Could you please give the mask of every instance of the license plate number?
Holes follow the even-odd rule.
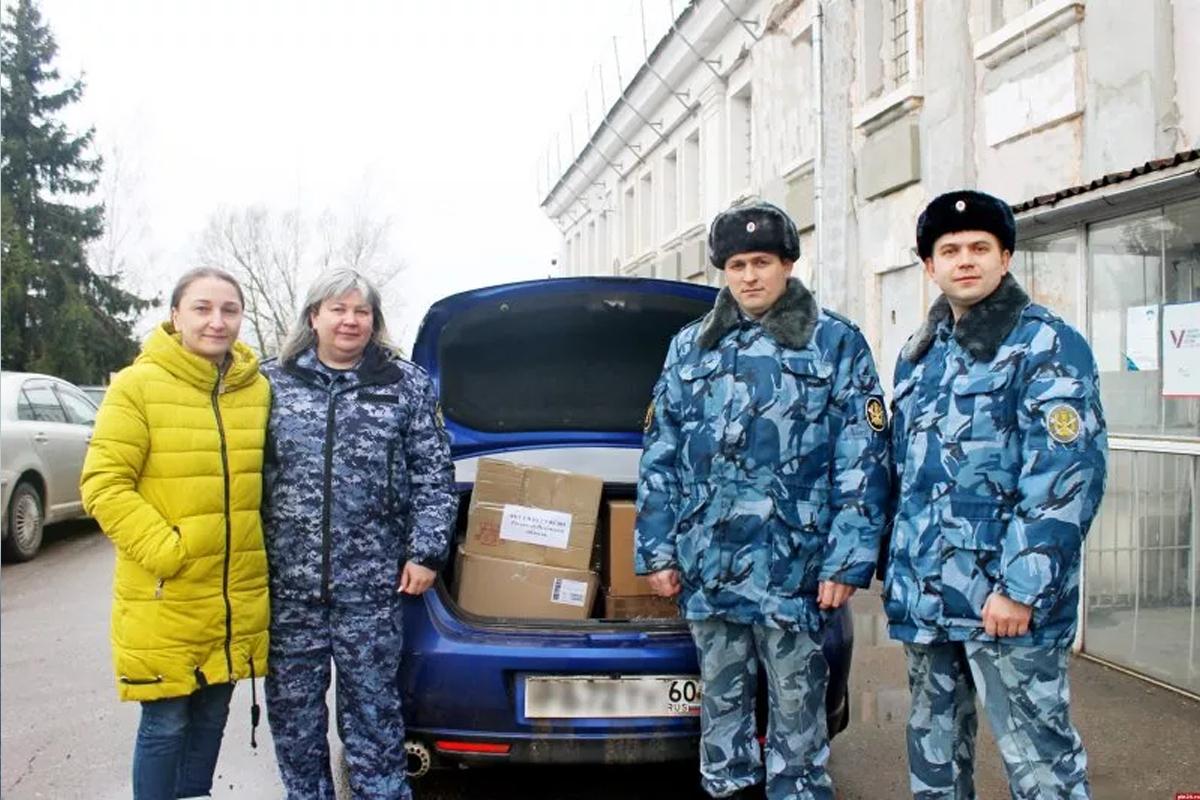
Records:
[[[600,676],[526,676],[524,709],[526,718],[543,719],[681,717],[698,716],[700,712],[701,684],[698,676],[632,676],[622,677]]]

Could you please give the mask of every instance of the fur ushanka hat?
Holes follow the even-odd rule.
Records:
[[[776,254],[783,260],[793,262],[799,258],[800,253],[798,232],[794,223],[784,211],[772,204],[760,201],[730,208],[717,215],[711,224],[708,237],[708,248],[712,265],[718,269],[723,269],[727,260],[734,255],[747,252],[763,252]]]
[[[942,194],[930,202],[918,219],[916,227],[917,250],[921,260],[931,257],[935,243],[942,235],[972,230],[988,232],[996,236],[1003,250],[1014,252],[1016,239],[1016,223],[1010,206],[1002,200],[986,193],[970,190],[961,190]]]

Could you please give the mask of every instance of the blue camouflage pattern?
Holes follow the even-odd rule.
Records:
[[[672,341],[655,392],[641,459],[634,564],[639,575],[676,567],[682,575],[681,609],[686,620],[721,619],[782,629],[820,630],[824,621],[816,600],[819,581],[831,580],[859,587],[868,587],[876,562],[889,494],[889,446],[878,378],[867,342],[853,322],[813,305],[811,336],[787,346],[758,322],[742,317],[709,348],[701,345],[701,321],[685,327]],[[795,280],[789,290],[807,292]]]
[[[1011,797],[1015,800],[1085,800],[1091,796],[1087,776],[1087,757],[1078,733],[1069,717],[1068,650],[1054,645],[1035,646],[973,641],[905,645],[912,702],[907,731],[910,788],[915,800],[972,800],[976,797],[974,783],[974,756],[977,725],[976,696],[977,692],[997,743],[1008,778]]]
[[[386,602],[328,604],[273,598],[270,647],[271,668],[265,683],[268,719],[287,800],[335,800],[327,730],[329,714],[325,699],[331,676],[331,657],[336,666],[337,726],[344,745],[352,796],[364,800],[411,800],[406,774],[405,736],[398,677],[402,646],[402,601],[398,595]]]
[[[702,682],[701,723],[702,738],[700,771],[702,787],[713,797],[727,797],[740,790],[765,783],[767,800],[833,800],[832,782],[826,768],[830,753],[825,706],[828,671],[819,633],[724,622],[717,618],[688,623],[698,651]],[[757,738],[755,711],[759,662],[766,674],[770,715],[765,744],[765,766]]]
[[[1034,608],[1028,634],[1004,639],[1009,644],[1069,646],[1075,636],[1082,543],[1103,496],[1107,443],[1095,362],[1085,338],[1050,310],[1031,302],[1009,278],[1001,289],[1023,301],[1014,312],[1014,326],[998,343],[994,358],[983,360],[958,341],[948,315],[934,326],[924,355],[912,362],[903,352],[896,366],[892,413],[892,448],[897,496],[883,595],[891,637],[907,642],[989,640],[981,620],[983,605],[993,591]]]
[[[268,427],[263,514],[272,598],[357,602],[388,599],[397,589],[402,566],[408,559],[437,571],[444,564],[458,505],[448,438],[440,420],[434,388],[427,374],[419,367],[370,344],[358,368],[341,371],[324,366],[311,348],[286,365],[272,359],[262,367],[271,384],[273,397]]]

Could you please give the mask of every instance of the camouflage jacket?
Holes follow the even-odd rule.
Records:
[[[804,285],[792,279],[785,294],[759,322],[744,318],[727,289],[721,292],[712,312],[675,335],[656,388],[641,459],[635,551],[637,572],[644,574],[667,568],[680,569],[683,586],[681,603],[686,619],[716,618],[777,628],[819,630],[824,622],[815,600],[819,581],[828,579],[865,588],[875,567],[889,492],[888,440],[880,386],[869,349],[860,331],[846,319],[820,309]]]
[[[358,368],[339,372],[322,365],[310,349],[291,362],[267,361],[262,368],[272,386],[272,407],[269,419],[263,514],[272,595],[277,598],[351,602],[385,598],[396,591],[401,567],[407,559],[437,570],[446,558],[457,506],[448,439],[438,417],[433,386],[425,371],[370,344]]]
[[[993,590],[1034,608],[1030,634],[1004,640],[1016,644],[1070,644],[1075,631],[1082,541],[1100,503],[1106,474],[1106,436],[1093,355],[1083,336],[1046,308],[1033,303],[1012,277],[1007,275],[994,293],[964,314],[955,325],[944,297],[935,303],[924,326],[907,343],[897,363],[892,426],[897,500],[883,597],[892,637],[918,643],[987,638],[980,623],[983,604]]]

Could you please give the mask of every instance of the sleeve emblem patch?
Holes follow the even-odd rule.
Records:
[[[873,430],[877,432],[882,432],[885,428],[887,423],[886,418],[886,414],[882,400],[877,397],[870,397],[867,402],[865,408],[866,421]]]
[[[1081,431],[1081,420],[1078,411],[1070,405],[1064,404],[1059,404],[1050,409],[1046,415],[1048,433],[1053,440],[1060,443],[1067,444],[1074,442],[1079,438]]]
[[[654,418],[655,401],[651,401],[647,408],[643,425],[643,432],[648,433],[652,425]]]

